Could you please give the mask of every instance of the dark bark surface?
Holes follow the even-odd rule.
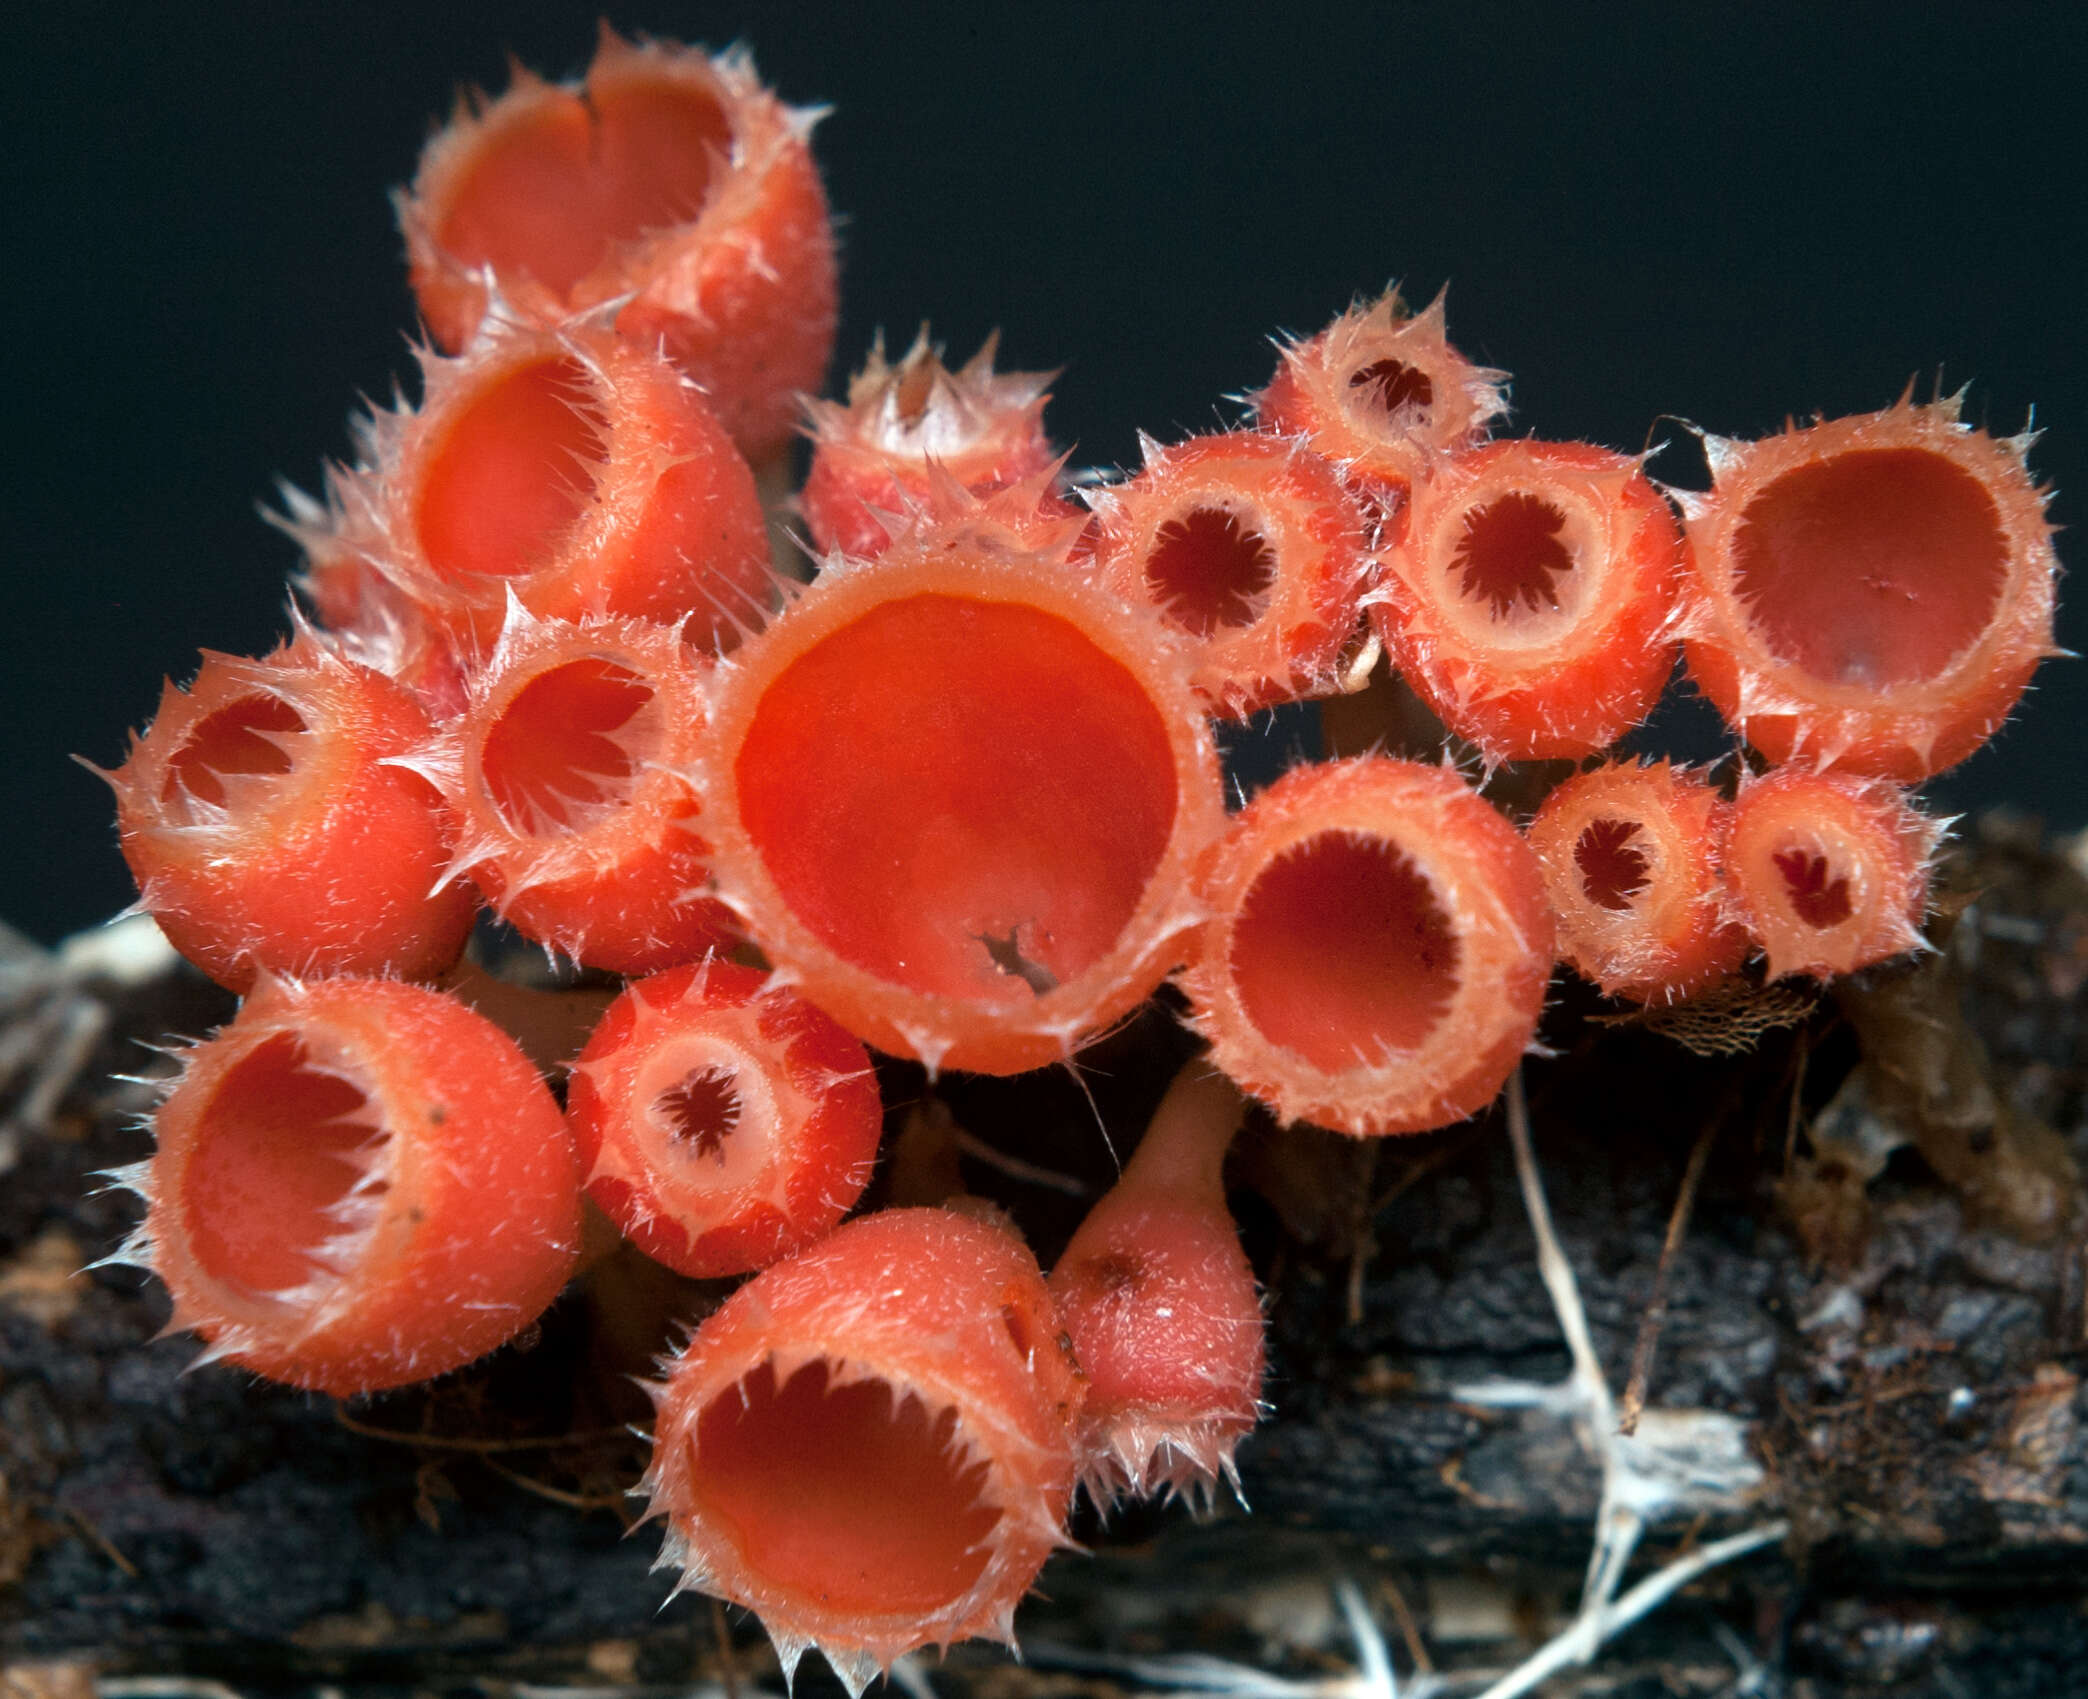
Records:
[[[2088,1329],[2078,1164],[2088,1157],[2088,899],[2079,873],[2006,822],[1988,822],[1953,884],[1969,897],[1943,954],[1847,988],[1737,1055],[1706,1056],[1563,989],[1528,1074],[1537,1155],[1611,1387],[1623,1391],[1690,1151],[1709,1130],[1702,1184],[1668,1275],[1642,1436],[1653,1447],[1692,1437],[1695,1475],[1655,1501],[1632,1579],[1691,1546],[1782,1517],[1789,1537],[1693,1585],[1557,1690],[1642,1695],[1719,1691],[1759,1658],[1761,1693],[2051,1694],[2088,1688]],[[52,988],[26,955],[12,969],[8,1033],[50,1030],[55,999],[90,997],[109,1017],[95,1060],[46,1125],[14,1124],[0,1157],[0,1664],[90,1653],[106,1671],[207,1674],[248,1690],[326,1682],[408,1690],[525,1680],[624,1685],[717,1672],[711,1613],[647,1572],[657,1541],[620,1496],[643,1462],[623,1373],[715,1293],[660,1285],[618,1261],[567,1295],[524,1342],[432,1387],[341,1408],[216,1367],[185,1375],[195,1342],[160,1338],[164,1294],[130,1269],[70,1272],[116,1246],[137,1205],[91,1177],[150,1148],[133,1123],[150,1094],[111,1075],[154,1071],[137,1040],[205,1030],[229,1011],[220,994],[182,975],[135,987]],[[1601,1473],[1570,1413],[1537,1397],[1570,1367],[1498,1117],[1379,1146],[1260,1127],[1235,1155],[1236,1207],[1270,1300],[1273,1414],[1240,1456],[1249,1514],[1142,1510],[1075,1529],[1093,1552],[1057,1559],[1023,1614],[1028,1667],[966,1648],[934,1678],[973,1692],[1097,1691],[1131,1676],[1086,1660],[1196,1650],[1310,1676],[1352,1661],[1327,1582],[1346,1574],[1371,1596],[1403,1671],[1402,1608],[1439,1666],[1507,1669],[1571,1612],[1587,1557]],[[1097,1187],[1111,1171],[1095,1121],[1130,1139],[1187,1045],[1160,1008],[1086,1058],[1082,1078],[944,1082],[937,1092],[975,1140]],[[1047,1261],[1073,1227],[1081,1200],[966,1157],[965,1179],[1014,1209]],[[917,1072],[885,1078],[896,1118],[927,1089]],[[743,1674],[768,1668],[746,1624],[738,1628]]]

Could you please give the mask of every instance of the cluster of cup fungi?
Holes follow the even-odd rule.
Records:
[[[1937,828],[1906,789],[1978,748],[2051,652],[2055,561],[2026,446],[1969,428],[1948,398],[1738,442],[1708,437],[1709,493],[1665,491],[1632,454],[1496,435],[1505,388],[1392,293],[1285,347],[1245,426],[1147,448],[1137,472],[1074,492],[1043,425],[1044,378],[879,349],[840,400],[816,401],[834,334],[836,258],[807,115],[762,88],[746,58],[606,35],[581,83],[525,75],[436,135],[399,207],[427,333],[420,400],[360,420],[357,459],[281,516],[306,553],[293,636],[264,659],[208,653],[108,777],[141,903],[188,959],[245,999],[235,1019],[187,1053],[155,1116],[156,1154],[120,1175],[148,1206],[122,1257],[155,1270],[208,1355],[280,1382],[351,1396],[442,1376],[524,1330],[577,1270],[585,1209],[680,1274],[747,1278],[661,1366],[646,1496],[677,1580],[758,1612],[788,1667],[817,1646],[852,1690],[917,1646],[1012,1633],[1013,1610],[1065,1533],[1071,1500],[1210,1492],[1259,1413],[1262,1313],[1226,1204],[1221,1163],[1248,1103],[1362,1139],[1435,1128],[1484,1110],[1530,1043],[1557,962],[1636,1004],[1680,1003],[1745,976],[1829,978],[1918,948]],[[1004,1217],[974,1198],[847,1217],[877,1162],[882,1105],[866,1046],[937,1068],[1012,1075],[1067,1060],[1174,977],[1205,1048],[1048,1276]],[[1228,816],[1211,724],[1358,688],[1379,651],[1485,769],[1540,759],[1578,764],[1526,821],[1511,819],[1456,765],[1369,752],[1300,765]],[[451,989],[481,908],[561,957],[625,981],[582,1050],[539,1063]],[[1729,776],[1608,753],[1666,690],[1676,656],[1754,755]],[[788,511],[813,543],[809,584],[774,567],[763,496],[801,429],[813,457]]]

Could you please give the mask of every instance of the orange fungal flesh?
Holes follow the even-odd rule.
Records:
[[[1448,1008],[1457,980],[1459,945],[1440,904],[1408,856],[1391,843],[1331,831],[1308,838],[1270,861],[1253,881],[1234,921],[1229,965],[1245,1014],[1269,1040],[1327,1071],[1337,1071],[1389,1049],[1408,1050],[1422,1044]]]
[[[765,1266],[830,1231],[861,1194],[874,1165],[882,1108],[868,1056],[859,1042],[796,994],[754,969],[710,959],[638,981],[610,1006],[572,1070],[567,1108],[588,1174],[588,1195],[647,1254],[686,1275],[713,1279]]]
[[[812,401],[807,406],[813,457],[798,503],[818,550],[868,559],[884,550],[894,529],[919,512],[947,520],[964,509],[955,492],[978,498],[1034,482],[1030,514],[1008,516],[1047,524],[1073,514],[1055,487],[1059,459],[1041,423],[1049,374],[994,371],[992,336],[971,360],[952,372],[924,330],[898,362],[887,362],[880,339],[849,383],[846,403]]]
[[[1116,594],[1148,606],[1193,644],[1196,689],[1213,710],[1238,719],[1269,705],[1332,692],[1351,639],[1360,626],[1360,605],[1372,571],[1361,510],[1332,466],[1298,442],[1257,431],[1199,436],[1164,447],[1148,443],[1144,468],[1123,484],[1089,492],[1097,517],[1092,564],[1099,580]]]
[[[602,659],[584,659],[539,674],[512,698],[484,734],[479,756],[481,771],[496,808],[515,831],[532,834],[581,829],[598,821],[627,799],[636,770],[655,754],[662,740],[655,691],[634,671]]]
[[[1223,1155],[1247,1108],[1238,1091],[1199,1057],[1173,1083],[1117,1184],[1092,1207],[1050,1276],[1053,1296],[1088,1383],[1080,1428],[1083,1480],[1092,1499],[1105,1508],[1122,1494],[1208,1496],[1221,1475],[1235,1484],[1234,1449],[1257,1422],[1264,1363],[1263,1321],[1256,1285],[1226,1207],[1222,1177]]]
[[[127,761],[106,776],[116,795],[122,850],[147,908],[176,948],[219,982],[243,991],[260,969],[299,974],[390,972],[413,978],[436,977],[462,952],[476,904],[468,886],[437,888],[454,840],[454,821],[434,786],[396,763],[431,734],[429,716],[403,687],[368,668],[343,660],[307,629],[270,657],[252,661],[211,653],[186,691],[168,684],[151,728],[135,738]]]
[[[1787,766],[1745,785],[1734,806],[1724,871],[1731,898],[1767,957],[1771,978],[1800,974],[1826,979],[1918,948],[1927,898],[1929,860],[1941,827],[1915,810],[1896,785],[1848,774]]]
[[[188,1053],[184,1070],[154,1117],[155,1156],[118,1177],[147,1199],[147,1218],[121,1255],[158,1273],[174,1298],[173,1328],[195,1331],[207,1342],[205,1360],[225,1358],[269,1379],[344,1396],[404,1385],[458,1368],[515,1335],[548,1305],[574,1267],[579,1239],[579,1166],[561,1114],[540,1078],[505,1033],[444,994],[394,981],[336,978],[302,984],[264,979],[225,1030]]]
[[[291,704],[271,695],[254,695],[235,700],[202,720],[168,758],[160,793],[162,802],[175,807],[182,795],[219,808],[227,802],[225,779],[234,775],[281,776],[290,773],[293,758],[275,739],[307,731],[306,722]]]
[[[421,545],[437,571],[452,578],[475,574],[498,578],[526,571],[548,556],[584,509],[603,455],[604,425],[597,408],[587,400],[591,386],[577,362],[566,356],[526,365],[503,376],[470,403],[450,427],[422,478],[418,518]]]
[[[1572,776],[1553,789],[1528,827],[1527,838],[1540,861],[1557,920],[1561,957],[1609,994],[1643,1002],[1664,1002],[1692,995],[1736,970],[1746,954],[1746,935],[1727,914],[1721,876],[1729,807],[1699,774],[1666,763],[1610,762]]]
[[[1733,563],[1737,593],[1750,604],[1754,621],[1776,651],[1824,681],[1894,684],[1932,677],[1975,640],[1989,622],[2006,577],[2007,548],[1991,498],[1972,475],[1943,458],[1917,450],[1879,448],[1800,466],[1756,493],[1739,515]]]
[[[538,330],[501,312],[488,319],[455,360],[423,354],[423,404],[359,421],[362,463],[332,472],[324,517],[293,526],[313,562],[312,581],[370,642],[412,653],[427,643],[421,629],[460,651],[465,666],[480,664],[497,640],[509,594],[541,617],[629,616],[682,626],[692,646],[715,653],[764,615],[771,598],[766,528],[753,474],[700,391],[654,349],[625,343],[595,314]]]
[[[1685,649],[1690,673],[1732,726],[1772,762],[1796,761],[1910,784],[1947,769],[1979,747],[2007,717],[2041,658],[2052,653],[2056,563],[2042,499],[2024,463],[2028,438],[1996,439],[1961,422],[1958,397],[1819,423],[1747,444],[1709,438],[1713,489],[1692,501],[1688,525],[1693,570]]]
[[[713,159],[730,153],[731,125],[708,89],[660,82],[611,86],[586,98],[576,92],[556,89],[487,139],[454,189],[453,204],[437,230],[440,243],[460,264],[530,277],[564,295],[622,246],[657,228],[689,222],[701,211],[710,187]]]
[[[847,1224],[814,1246],[758,1274],[704,1321],[656,1389],[655,1451],[643,1485],[667,1527],[661,1564],[681,1569],[680,1585],[705,1589],[760,1615],[789,1675],[805,1649],[818,1647],[853,1694],[903,1653],[976,1635],[1010,1638],[1014,1606],[1058,1543],[1076,1472],[1071,1436],[1083,1387],[1035,1260],[1003,1224],[941,1210],[892,1208]]]
[[[1257,418],[1263,429],[1308,439],[1364,496],[1380,521],[1384,543],[1394,540],[1402,517],[1401,506],[1413,486],[1430,476],[1440,455],[1475,444],[1505,407],[1503,373],[1474,366],[1445,338],[1443,297],[1411,316],[1395,289],[1368,306],[1358,305],[1314,337],[1287,348],[1270,385],[1256,399]]]
[[[438,345],[463,350],[492,311],[544,328],[600,308],[634,349],[661,350],[703,388],[742,453],[765,463],[787,448],[800,394],[819,389],[832,345],[837,295],[833,236],[824,191],[806,141],[814,115],[789,109],[760,83],[743,51],[718,55],[659,41],[626,42],[605,28],[583,84],[556,86],[520,70],[505,95],[459,112],[425,149],[414,183],[399,202],[415,296]]]
[[[338,1075],[316,1071],[299,1040],[287,1033],[250,1052],[225,1077],[186,1171],[185,1219],[197,1262],[214,1277],[258,1295],[304,1284],[320,1269],[314,1254],[340,1234],[337,1210],[359,1175],[359,1149],[382,1137],[365,1121],[351,1119],[368,1106],[366,1093]]]
[[[1383,756],[1296,769],[1263,792],[1235,820],[1198,881],[1212,917],[1199,932],[1183,984],[1216,1066],[1279,1115],[1361,1135],[1426,1130],[1475,1113],[1493,1098],[1533,1034],[1551,965],[1553,922],[1536,859],[1517,833],[1454,772]]]
[[[696,1476],[699,1513],[727,1528],[750,1562],[785,1587],[816,1592],[834,1611],[928,1611],[944,1605],[977,1584],[1001,1512],[980,1501],[985,1465],[964,1466],[954,1448],[955,1410],[932,1415],[915,1394],[896,1401],[890,1384],[872,1379],[834,1387],[826,1363],[807,1364],[778,1387],[773,1364],[765,1362],[737,1384],[736,1395],[712,1401],[698,1420],[702,1472]]]
[[[1172,963],[1188,921],[1187,869],[1221,818],[1214,759],[1176,650],[1158,625],[1098,594],[1058,559],[1014,554],[961,528],[913,533],[872,562],[826,577],[719,672],[705,790],[718,879],[772,959],[822,1007],[877,1047],[954,1067],[1011,1073],[1058,1058],[1147,993]]]
[[[1015,1002],[1035,996],[1025,980],[998,967],[988,944],[1003,937],[1058,982],[1075,977],[1108,948],[1132,913],[1166,846],[1177,803],[1166,727],[1138,684],[1061,616],[1013,604],[936,595],[912,597],[880,607],[796,662],[771,685],[737,758],[743,819],[790,906],[846,958],[914,991]],[[936,676],[916,682],[923,657],[935,657]],[[859,846],[844,861],[831,854],[841,844]]]
[[[1678,645],[1672,629],[1682,539],[1672,513],[1634,459],[1586,445],[1503,441],[1445,457],[1429,481],[1414,489],[1402,540],[1388,551],[1383,596],[1370,613],[1405,677],[1449,726],[1495,760],[1584,757],[1612,743],[1647,717],[1668,679]]]
[[[675,629],[634,620],[539,621],[515,604],[491,661],[471,679],[466,708],[415,764],[441,784],[460,824],[454,872],[469,875],[515,928],[587,965],[630,974],[650,973],[699,958],[735,935],[729,914],[707,895],[706,841],[696,832],[699,806],[687,772],[703,730],[703,684]]]

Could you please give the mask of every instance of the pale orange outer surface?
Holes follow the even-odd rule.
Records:
[[[2043,501],[2024,463],[2028,439],[1999,440],[1965,425],[1952,398],[1820,423],[1750,443],[1708,439],[1714,487],[1690,506],[1693,579],[1684,650],[1691,675],[1734,729],[1773,762],[1797,761],[1910,783],[1946,770],[1981,746],[2006,719],[2040,660],[2053,653],[2056,561]]]
[[[1241,719],[1267,706],[1332,691],[1342,654],[1359,627],[1362,598],[1374,575],[1361,512],[1328,461],[1296,441],[1257,431],[1205,435],[1149,451],[1144,468],[1125,483],[1089,494],[1099,519],[1092,570],[1115,595],[1152,606],[1195,644],[1193,683],[1213,711]],[[1264,582],[1254,586],[1236,582],[1242,547],[1253,551]],[[1167,575],[1169,560],[1183,563],[1180,577]]]
[[[541,325],[629,296],[615,316],[619,332],[639,348],[661,347],[705,389],[736,443],[755,462],[772,458],[790,442],[799,394],[819,391],[831,349],[838,297],[834,245],[824,190],[806,139],[815,115],[788,108],[762,86],[744,52],[719,55],[654,41],[625,42],[606,28],[582,85],[552,85],[519,69],[508,92],[474,110],[461,110],[429,144],[399,209],[414,291],[435,339],[451,351],[463,347],[488,309],[484,267],[510,310]]]
[[[1544,870],[1563,959],[1608,994],[1648,1003],[1685,998],[1738,968],[1748,949],[1747,935],[1727,914],[1722,868],[1730,808],[1700,774],[1661,763],[1610,762],[1570,777],[1548,794],[1525,833]]]
[[[1500,441],[1443,458],[1430,479],[1414,489],[1403,539],[1386,553],[1383,595],[1371,607],[1371,620],[1403,673],[1449,726],[1497,760],[1581,758],[1606,747],[1645,719],[1668,681],[1677,647],[1673,623],[1682,540],[1673,514],[1634,458],[1584,444]]]
[[[891,1209],[848,1223],[814,1247],[757,1275],[703,1323],[656,1389],[655,1455],[644,1484],[667,1530],[662,1566],[681,1568],[682,1581],[755,1611],[790,1669],[807,1646],[821,1649],[853,1692],[902,1653],[980,1635],[1011,1639],[1013,1610],[1057,1544],[1076,1474],[1070,1431],[1082,1389],[1036,1261],[1007,1226],[939,1209]],[[917,1444],[905,1444],[890,1400],[913,1398],[925,1424]],[[813,1378],[807,1392],[787,1393],[800,1374]],[[752,1414],[741,1396],[744,1382],[756,1395]]]
[[[1363,1136],[1425,1130],[1472,1115],[1490,1103],[1534,1034],[1553,960],[1554,923],[1535,858],[1519,834],[1453,771],[1380,756],[1295,769],[1259,795],[1235,820],[1198,881],[1208,911],[1182,982],[1217,1067],[1279,1115]]]
[[[579,1168],[563,1117],[535,1070],[500,1029],[441,993],[397,982],[349,979],[263,983],[221,1033],[188,1052],[185,1070],[153,1119],[158,1147],[140,1187],[150,1200],[142,1235],[174,1302],[173,1327],[195,1330],[219,1356],[270,1379],[345,1396],[423,1381],[474,1360],[520,1331],[551,1302],[574,1267],[579,1237]],[[329,1269],[303,1253],[299,1232],[330,1232],[354,1171],[346,1161],[348,1133],[379,1150],[379,1186],[353,1252]],[[286,1101],[337,1114],[301,1125],[279,1118]],[[338,1115],[361,1098],[355,1120]]]
[[[1726,848],[1725,879],[1734,908],[1765,953],[1771,979],[1800,973],[1825,980],[1919,947],[1927,900],[1930,858],[1942,833],[1940,824],[1915,810],[1900,787],[1887,781],[1794,766],[1778,769],[1743,786],[1734,806]]]
[[[790,989],[769,987],[766,972],[712,959],[654,975],[630,985],[605,1014],[569,1073],[568,1111],[592,1199],[647,1255],[693,1278],[718,1278],[765,1267],[829,1232],[862,1193],[874,1166],[881,1125],[879,1090],[863,1045]],[[693,1079],[709,1112],[699,1129],[702,1149],[680,1134],[672,1100]]]
[[[305,630],[273,655],[255,662],[205,651],[202,669],[186,691],[167,685],[153,723],[108,780],[115,792],[122,849],[147,909],[180,952],[222,984],[243,992],[260,968],[291,974],[389,972],[412,978],[432,978],[451,965],[463,948],[478,900],[467,884],[434,890],[454,843],[454,821],[426,779],[388,763],[419,745],[431,733],[427,714],[401,685],[329,652],[322,639]]]

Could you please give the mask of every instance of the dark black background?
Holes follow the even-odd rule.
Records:
[[[1086,463],[1135,459],[1138,427],[1163,436],[1232,416],[1220,398],[1266,380],[1271,331],[1315,329],[1352,297],[1401,277],[1418,300],[1451,281],[1451,334],[1471,354],[1516,373],[1514,428],[1638,448],[1676,413],[1733,436],[1773,430],[1787,415],[1880,408],[1910,379],[1972,382],[1971,415],[2013,433],[2033,402],[2048,433],[2033,459],[2065,524],[2088,486],[2088,369],[2079,264],[2088,129],[2079,7],[1506,6],[1468,3],[1094,11],[660,4],[616,23],[715,44],[744,38],[787,99],[834,106],[817,139],[846,244],[838,373],[857,363],[876,325],[903,339],[924,316],[961,356],[998,324],[1009,363],[1065,369],[1050,420]],[[595,22],[588,7],[464,4],[386,8],[66,6],[8,40],[8,440],[3,550],[12,804],[0,843],[0,916],[49,939],[128,900],[101,785],[63,759],[72,750],[112,764],[167,673],[188,674],[199,645],[258,652],[278,633],[290,549],[254,517],[278,473],[312,486],[359,393],[383,394],[404,371],[411,314],[386,189],[408,178],[428,125],[463,83],[504,84],[506,52],[554,74],[585,63]],[[2088,666],[2054,662],[2010,731],[1935,790],[1949,808],[2010,798],[2071,829],[2088,820]],[[2087,593],[2074,588],[2060,639],[2088,649]],[[1677,483],[1700,477],[1686,439],[1654,464]]]

